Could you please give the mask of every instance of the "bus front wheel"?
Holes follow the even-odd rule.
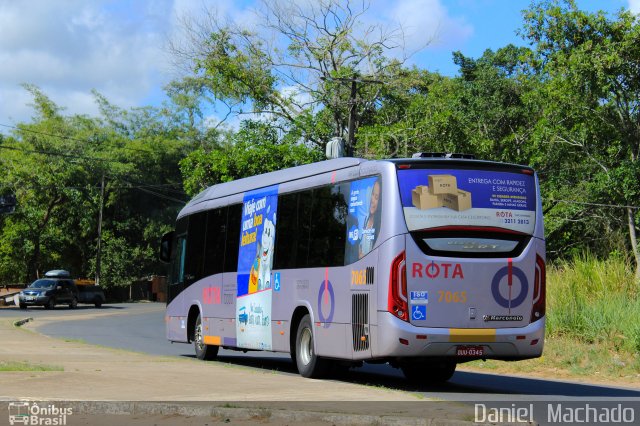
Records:
[[[196,357],[201,360],[212,360],[217,356],[219,348],[218,346],[204,344],[204,336],[202,330],[202,322],[201,317],[199,314],[194,327],[194,345],[195,349]]]
[[[323,376],[326,371],[326,361],[315,354],[314,347],[314,341],[312,324],[309,313],[302,318],[297,329],[296,338],[295,361],[300,375],[307,378],[317,378]]]

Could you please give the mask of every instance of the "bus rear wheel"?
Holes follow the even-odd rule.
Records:
[[[297,329],[296,337],[295,360],[300,375],[307,378],[318,378],[326,374],[327,368],[327,361],[317,356],[314,350],[314,341],[312,323],[308,313],[301,320]]]
[[[406,378],[413,383],[420,384],[433,384],[446,382],[452,377],[456,369],[456,362],[448,360],[422,360],[418,362],[414,361],[405,363],[400,367],[405,377]]]
[[[204,336],[202,330],[202,322],[201,317],[199,314],[194,327],[194,345],[196,357],[201,360],[210,360],[215,359],[217,355],[219,350],[218,346],[204,344]]]

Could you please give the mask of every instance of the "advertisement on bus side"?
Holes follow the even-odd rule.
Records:
[[[446,226],[472,226],[497,227],[532,234],[535,226],[536,193],[534,176],[517,173],[484,170],[420,169],[398,170],[398,177],[402,204],[407,225],[410,231]]]
[[[371,251],[375,243],[380,230],[382,205],[381,198],[381,183],[379,177],[372,177],[351,182],[349,190],[347,229],[346,260],[347,265],[363,257]]]
[[[238,347],[267,350],[272,349],[271,329],[273,276],[272,272],[276,233],[277,201],[278,185],[246,193],[243,200],[243,207],[238,264],[238,274],[236,312],[236,331]]]

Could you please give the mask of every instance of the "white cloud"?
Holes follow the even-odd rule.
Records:
[[[629,9],[632,13],[636,14],[640,14],[640,0],[629,0]]]
[[[448,11],[440,0],[402,0],[391,3],[394,5],[390,12],[392,19],[401,25],[404,32],[406,47],[409,52],[426,47],[432,47],[449,48],[458,46],[473,34],[473,27],[463,18],[450,16]]]
[[[109,0],[67,0],[63,1],[39,0],[0,1],[0,125],[29,121],[34,112],[27,105],[31,100],[29,95],[20,85],[24,83],[35,84],[68,113],[96,115],[97,111],[92,99],[91,90],[95,89],[113,103],[123,107],[129,107],[157,102],[161,95],[160,88],[174,78],[170,64],[171,58],[166,49],[166,42],[176,37],[180,16],[202,17],[203,8],[207,7],[218,16],[223,16],[245,28],[258,29],[256,16],[253,10],[254,1],[239,4],[234,0],[140,0],[124,2]],[[451,16],[441,0],[401,0],[387,3],[380,0],[372,0],[371,8],[362,19],[364,26],[373,23],[392,28],[399,23],[404,27],[407,50],[417,49],[435,36],[434,46],[454,47],[471,35],[473,29],[464,19]],[[311,0],[294,0],[302,4]],[[630,0],[630,4],[635,4],[638,0]]]
[[[0,4],[0,95],[0,124],[9,124],[31,120],[32,112],[24,103],[30,101],[30,96],[20,85],[24,83],[33,84],[41,88],[52,100],[72,114],[96,114],[97,110],[90,90],[96,89],[114,103],[124,107],[138,105],[162,84],[167,63],[163,49],[167,30],[172,24],[170,20],[171,0],[150,0],[122,3],[105,0],[88,2],[81,0],[54,2],[46,0],[17,0]]]

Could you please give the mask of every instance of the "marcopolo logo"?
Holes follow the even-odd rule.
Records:
[[[73,409],[69,407],[60,407],[52,403],[22,402],[10,402],[8,406],[9,420],[9,425],[27,425],[50,426],[63,426],[67,424],[67,418],[73,414]]]

